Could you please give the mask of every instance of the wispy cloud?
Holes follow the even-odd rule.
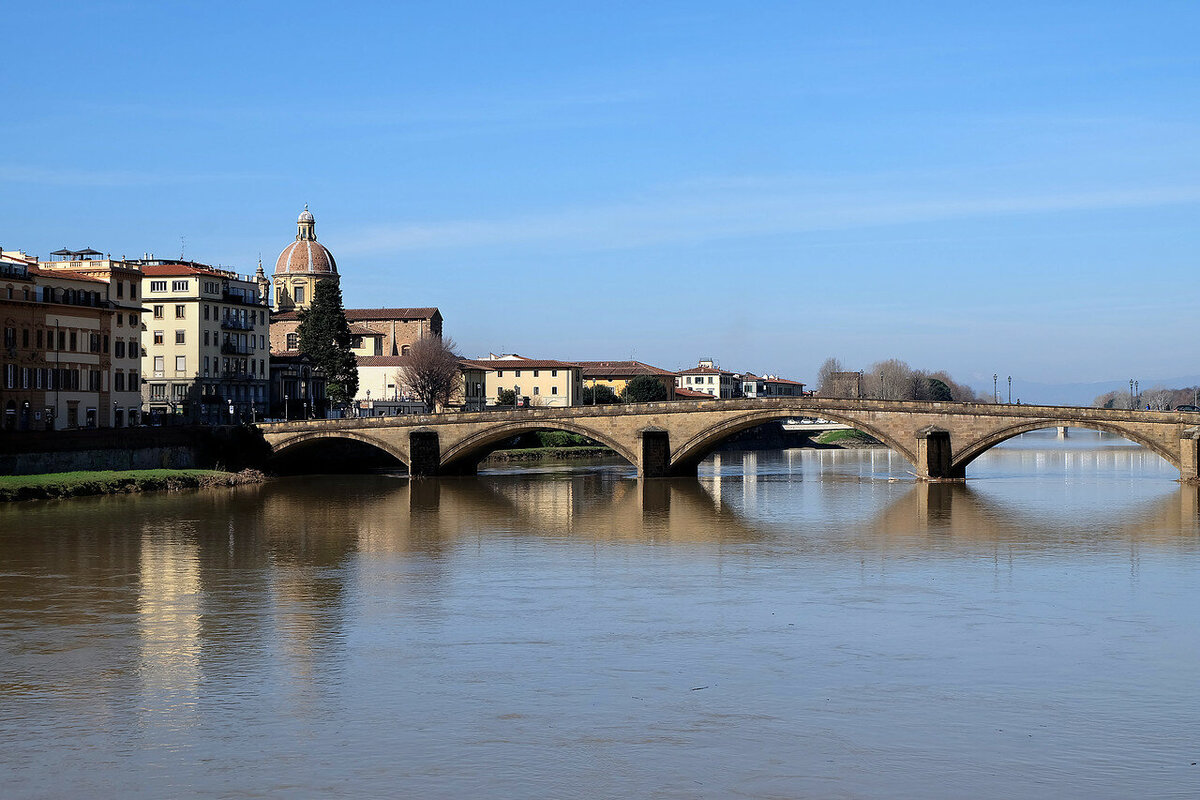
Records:
[[[986,192],[874,190],[840,191],[814,185],[803,188],[768,179],[745,178],[689,185],[688,189],[611,205],[585,206],[504,217],[426,222],[400,222],[366,227],[340,248],[346,252],[360,254],[401,250],[463,249],[506,246],[566,247],[589,250],[614,249],[673,243],[685,244],[753,236],[767,236],[1003,216],[1154,207],[1200,203],[1200,185],[1120,187],[1070,191],[991,194]]]

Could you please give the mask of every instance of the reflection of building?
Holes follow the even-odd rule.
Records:
[[[674,399],[675,389],[675,373],[642,362],[630,360],[631,361],[578,361],[582,369],[582,376],[585,385],[594,388],[598,385],[609,386],[617,396],[622,392],[631,380],[638,377],[649,376],[659,380],[667,391],[667,399]]]
[[[473,360],[466,363],[484,371],[485,395],[494,401],[503,391],[513,391],[519,402],[524,398],[528,398],[530,404],[537,406],[570,406],[579,404],[582,391],[582,371],[579,363],[550,360],[529,359],[516,354],[490,355],[486,358]]]
[[[199,422],[224,423],[250,420],[267,412],[269,364],[266,299],[260,295],[261,284],[253,277],[192,262],[147,259],[138,262],[144,275],[143,296],[147,334],[144,339],[145,404],[153,417],[175,414]]]
[[[697,367],[677,372],[676,386],[697,392],[701,392],[720,399],[729,399],[741,396],[741,382],[736,374],[721,369],[710,359],[700,360]]]

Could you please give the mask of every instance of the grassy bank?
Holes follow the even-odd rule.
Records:
[[[568,446],[564,447],[536,447],[499,450],[495,451],[488,456],[484,463],[504,463],[518,461],[563,460],[601,458],[614,455],[613,451],[607,447],[597,446]]]
[[[261,482],[265,476],[254,469],[236,473],[214,470],[187,469],[183,470],[157,469],[152,470],[90,471],[29,475],[0,476],[0,502],[153,491],[230,486]]]
[[[822,445],[835,445],[843,447],[866,447],[877,446],[881,444],[877,439],[859,431],[852,430],[837,430],[825,431],[815,438],[815,443]]]

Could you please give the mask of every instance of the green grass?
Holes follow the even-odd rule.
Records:
[[[217,485],[232,485],[235,481],[233,473],[216,470],[188,469],[155,469],[151,470],[89,471],[28,475],[16,475],[0,476],[0,501],[7,501],[149,491],[167,489],[178,489]]]
[[[822,444],[834,444],[847,441],[874,441],[874,438],[857,430],[832,430],[823,432],[816,438],[816,442]]]

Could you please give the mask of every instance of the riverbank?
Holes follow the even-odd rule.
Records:
[[[244,470],[236,473],[217,470],[189,469],[154,469],[146,470],[82,471],[31,475],[14,475],[0,476],[0,502],[156,491],[175,491],[198,488],[228,487],[262,482],[266,475],[256,470]]]
[[[617,455],[609,448],[601,446],[567,446],[563,447],[540,447],[508,449],[493,451],[480,465],[505,463],[550,460],[554,461],[601,458]]]

